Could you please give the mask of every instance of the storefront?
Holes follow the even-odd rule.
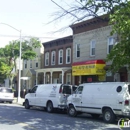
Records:
[[[72,74],[74,77],[75,84],[78,85],[78,84],[86,82],[86,83],[90,82],[94,82],[105,81],[105,79],[106,71],[104,69],[105,65],[106,65],[104,61],[102,60],[92,60],[90,61],[76,62],[72,64]]]

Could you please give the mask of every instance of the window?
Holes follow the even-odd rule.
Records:
[[[92,40],[90,44],[90,56],[95,56],[95,47],[96,41],[94,40]]]
[[[32,60],[30,60],[30,68],[32,68]]]
[[[38,86],[34,86],[36,87],[32,88],[31,93],[35,93],[36,91]]]
[[[36,67],[38,67],[38,62],[36,62]]]
[[[48,66],[49,64],[49,52],[46,52],[45,55],[45,66]]]
[[[76,44],[76,57],[80,57],[80,44]]]
[[[68,73],[66,75],[66,84],[71,84],[71,75],[72,74]]]
[[[55,51],[52,51],[51,56],[51,65],[55,65]]]
[[[27,60],[24,60],[24,67],[26,70],[27,66]]]
[[[71,61],[71,48],[67,48],[66,51],[66,64],[69,64]]]
[[[83,86],[79,86],[76,90],[76,94],[82,94],[83,88]]]
[[[59,77],[59,83],[62,83],[62,74],[60,74]]]
[[[107,53],[108,54],[109,54],[113,47],[114,43],[114,38],[113,37],[109,37],[108,40]]]
[[[59,64],[63,64],[63,50],[61,50],[63,49],[59,50]]]

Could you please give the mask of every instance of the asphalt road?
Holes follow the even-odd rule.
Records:
[[[113,124],[107,124],[103,122],[102,118],[97,119],[93,119],[91,116],[84,114],[74,118],[70,117],[65,113],[62,112],[48,113],[46,111],[35,108],[33,108],[29,110],[26,109],[22,106],[16,104],[12,104],[0,103],[0,130],[119,130],[119,129],[116,122]]]

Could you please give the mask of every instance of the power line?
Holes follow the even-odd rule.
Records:
[[[39,36],[41,37],[37,36],[39,37],[35,36],[22,36],[23,39],[23,37],[26,38],[30,38],[34,37],[39,38],[44,38],[48,39],[59,38],[57,37],[43,37]],[[12,37],[19,38],[19,36],[15,35],[4,35],[0,34],[0,37]]]

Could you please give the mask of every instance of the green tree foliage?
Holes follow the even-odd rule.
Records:
[[[4,79],[6,77],[10,78],[10,79],[14,77],[14,75],[15,77],[17,73],[16,66],[16,60],[19,56],[20,41],[17,40],[13,41],[12,41],[7,45],[3,48],[0,48],[0,77],[4,77],[0,79]],[[41,47],[41,44],[38,38],[32,38],[28,40],[24,40],[21,44],[22,46],[21,51],[22,49],[22,59],[26,59],[27,60],[32,59],[36,57],[36,53],[34,49],[37,48]]]
[[[116,33],[118,34],[118,42],[113,48],[110,53],[107,57],[107,61],[113,60],[112,61],[111,70],[115,71],[114,72],[119,70],[122,66],[127,66],[129,70],[130,68],[130,2],[126,2],[128,3],[124,5],[124,6],[120,8],[121,7],[116,7],[114,14],[110,15],[110,19],[111,19],[110,23],[114,25],[113,28],[112,32],[111,33],[112,35]]]

